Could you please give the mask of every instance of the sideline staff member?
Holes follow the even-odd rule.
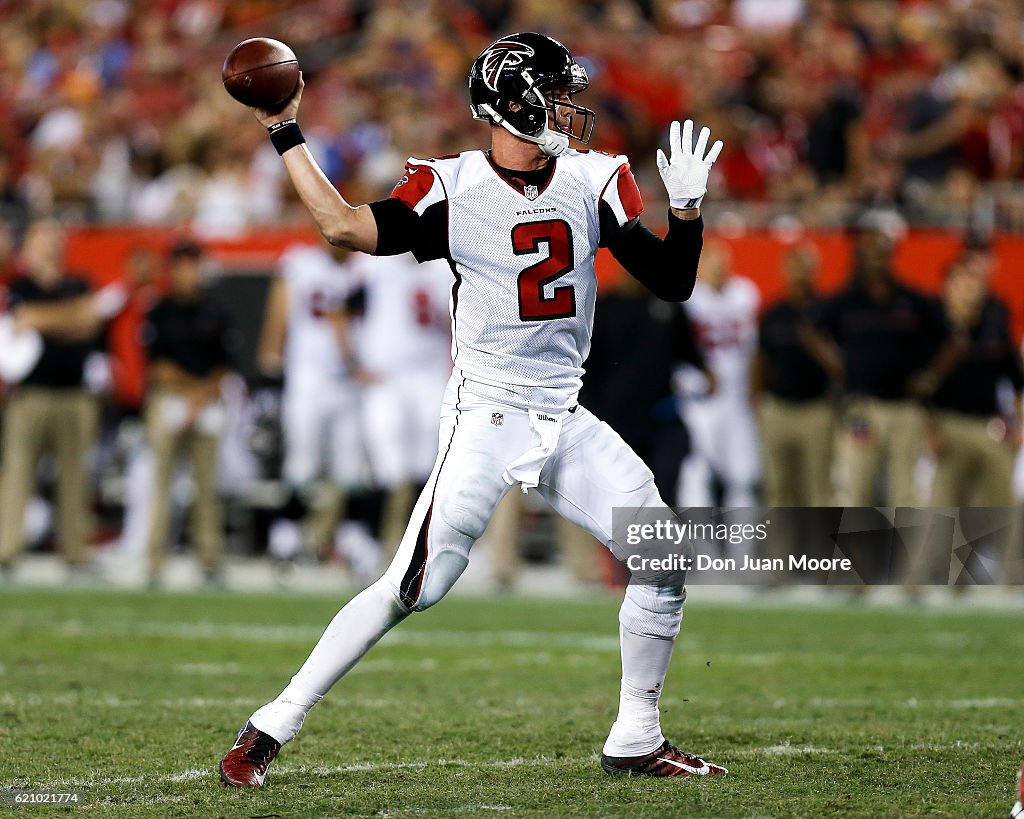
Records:
[[[217,465],[219,442],[227,417],[220,401],[220,384],[229,367],[226,314],[203,292],[202,251],[197,244],[182,240],[170,252],[171,292],[149,312],[145,334],[150,363],[150,384],[146,415],[155,464],[155,480],[148,551],[150,584],[159,582],[169,535],[171,508],[171,483],[177,454],[187,452],[194,471],[194,496],[192,512],[192,540],[197,549],[207,582],[219,582],[223,547],[222,514],[218,496]]]
[[[74,322],[41,331],[44,346],[38,362],[18,386],[13,387],[4,418],[3,470],[0,491],[0,570],[8,570],[24,547],[23,523],[26,506],[35,488],[37,464],[44,449],[51,446],[56,456],[57,474],[56,498],[58,542],[71,569],[83,569],[88,563],[88,455],[98,433],[98,409],[94,398],[83,386],[84,366],[100,326],[99,322],[86,322],[78,326]],[[21,307],[71,307],[90,292],[86,281],[67,275],[64,265],[65,234],[61,224],[50,219],[32,222],[26,229],[22,251],[24,275],[11,281],[7,293],[8,308],[16,317]]]

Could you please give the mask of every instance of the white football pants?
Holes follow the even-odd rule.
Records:
[[[319,479],[326,468],[328,477],[341,487],[352,488],[365,482],[366,468],[360,422],[358,386],[349,382],[332,382],[327,379],[302,379],[286,384],[282,410],[282,418],[285,443],[284,478],[291,486],[305,486]]]
[[[471,547],[484,531],[500,499],[512,488],[503,476],[512,464],[528,485],[534,477],[537,491],[561,514],[607,545],[621,559],[626,557],[625,545],[615,542],[612,524],[613,508],[664,509],[666,517],[671,513],[658,494],[651,471],[608,425],[580,406],[556,418],[540,412],[541,433],[537,419],[527,412],[474,396],[462,379],[452,376],[442,410],[439,454],[395,557],[383,577],[354,598],[335,617],[305,663],[279,697],[253,714],[252,724],[284,744],[300,729],[306,713],[387,631],[410,614],[433,606],[450,590],[468,564]],[[659,659],[647,687],[660,693],[673,641],[678,634],[685,592],[681,584],[659,586],[629,585],[618,617],[624,633],[655,646]],[[648,730],[640,739],[655,748],[661,733]],[[657,725],[656,696],[651,725]],[[625,651],[624,664],[635,666]],[[634,671],[624,668],[624,680]],[[557,435],[550,431],[560,421]]]

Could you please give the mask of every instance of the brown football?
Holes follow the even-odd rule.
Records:
[[[296,56],[288,46],[277,40],[266,38],[253,38],[239,43],[230,53],[222,66],[222,78],[225,89],[232,97],[245,105],[273,112],[278,111],[295,90],[298,82],[299,68]]]

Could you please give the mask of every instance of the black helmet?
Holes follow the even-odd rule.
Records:
[[[538,144],[547,155],[556,156],[566,149],[570,137],[584,143],[589,143],[596,116],[592,110],[561,100],[557,102],[557,108],[572,110],[572,123],[566,131],[559,124],[556,116],[552,116],[549,123],[548,112],[556,111],[556,104],[546,95],[554,89],[565,90],[570,97],[586,89],[589,83],[586,70],[576,62],[563,44],[543,34],[528,32],[509,35],[489,45],[475,60],[469,74],[471,110],[475,119],[486,120],[509,131],[516,136]],[[510,102],[523,106],[517,111],[510,110]],[[583,120],[576,127],[577,117]]]

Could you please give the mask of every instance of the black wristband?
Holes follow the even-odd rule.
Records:
[[[270,125],[268,131],[271,141],[278,154],[282,155],[288,150],[298,145],[305,143],[304,137],[295,118]]]

